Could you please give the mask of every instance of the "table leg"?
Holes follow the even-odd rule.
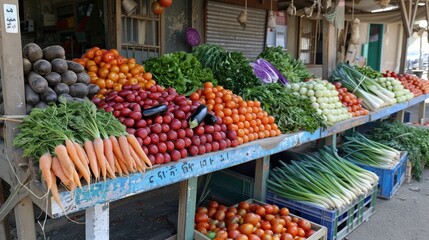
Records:
[[[193,239],[194,223],[194,218],[196,207],[197,183],[198,177],[194,177],[187,180],[180,182],[179,208],[178,215],[177,239],[189,240]]]
[[[33,205],[32,200],[28,197],[24,197],[15,207],[14,209],[16,220],[18,240],[35,240],[36,238],[35,225],[35,221],[33,209]]]
[[[267,186],[266,188],[266,183],[268,178],[270,166],[270,156],[266,156],[264,157],[256,160],[255,176],[254,193],[254,198],[263,202],[265,201]]]
[[[100,240],[109,239],[109,202],[101,204],[85,209],[86,223],[86,239]]]
[[[426,102],[425,101],[421,101],[423,102],[419,103],[418,118],[419,123],[421,121],[425,118],[426,105]],[[420,123],[423,124],[423,122]]]
[[[404,118],[405,112],[406,111],[402,110],[398,112],[397,113],[396,118],[399,122],[403,123],[404,122]]]

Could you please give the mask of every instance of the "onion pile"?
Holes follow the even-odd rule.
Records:
[[[291,87],[295,94],[304,98],[308,98],[312,102],[312,106],[315,108],[318,113],[325,117],[328,125],[332,125],[336,122],[338,122],[352,117],[352,114],[348,112],[348,110],[340,101],[338,95],[340,94],[336,90],[334,85],[325,80],[316,79],[311,81],[291,84]]]
[[[387,89],[395,94],[395,98],[398,103],[407,101],[413,98],[414,94],[410,92],[410,90],[404,88],[400,81],[392,77],[382,77],[380,78],[376,78],[375,81],[381,85],[383,87]]]

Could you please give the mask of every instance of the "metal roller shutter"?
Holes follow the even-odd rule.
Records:
[[[246,57],[250,58],[254,58],[263,50],[265,42],[266,24],[266,10],[248,8],[247,13],[247,25],[244,30],[237,21],[237,17],[245,7],[243,6],[221,3],[212,1],[208,1],[207,6],[206,35],[206,42],[209,43],[217,44],[230,51],[238,51],[243,52]]]

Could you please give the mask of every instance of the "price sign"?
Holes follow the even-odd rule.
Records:
[[[5,29],[7,33],[18,33],[18,26],[19,22],[18,21],[17,9],[16,5],[12,4],[3,4],[5,25]]]

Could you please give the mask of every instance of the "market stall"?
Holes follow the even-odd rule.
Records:
[[[5,138],[1,146],[4,153],[0,162],[0,178],[11,186],[11,195],[0,207],[0,237],[6,236],[5,224],[6,216],[15,209],[19,239],[35,239],[35,225],[31,218],[33,202],[54,219],[85,209],[87,239],[109,239],[109,206],[111,202],[180,182],[179,217],[177,232],[177,239],[192,239],[194,235],[198,177],[244,163],[255,161],[254,199],[266,201],[267,181],[270,171],[270,156],[303,144],[323,139],[326,143],[336,147],[338,133],[396,114],[398,121],[403,122],[405,108],[419,104],[419,119],[424,118],[425,102],[429,95],[426,81],[408,76],[395,79],[369,77],[353,67],[343,64],[331,69],[333,77],[328,81],[313,78],[301,61],[295,60],[278,48],[267,48],[260,53],[257,60],[251,62],[240,52],[229,51],[214,45],[202,45],[190,53],[179,52],[164,55],[146,61],[145,66],[139,65],[135,59],[122,57],[117,50],[94,47],[86,51],[81,57],[66,61],[64,51],[59,45],[42,49],[35,44],[19,46],[19,27],[10,19],[17,18],[17,1],[3,4],[2,22],[10,22],[1,30],[2,82]],[[108,151],[103,147],[94,151],[95,161],[91,163],[90,146],[107,139],[119,142],[118,148]],[[57,149],[68,140],[76,150],[86,147],[73,163],[62,162],[69,157],[73,159],[69,146]],[[55,155],[66,178],[53,169]],[[46,167],[42,166],[43,158],[52,153],[52,162]],[[43,136],[46,140],[36,144],[36,138]],[[66,185],[57,189],[57,182]],[[51,139],[42,134],[53,134]]]

